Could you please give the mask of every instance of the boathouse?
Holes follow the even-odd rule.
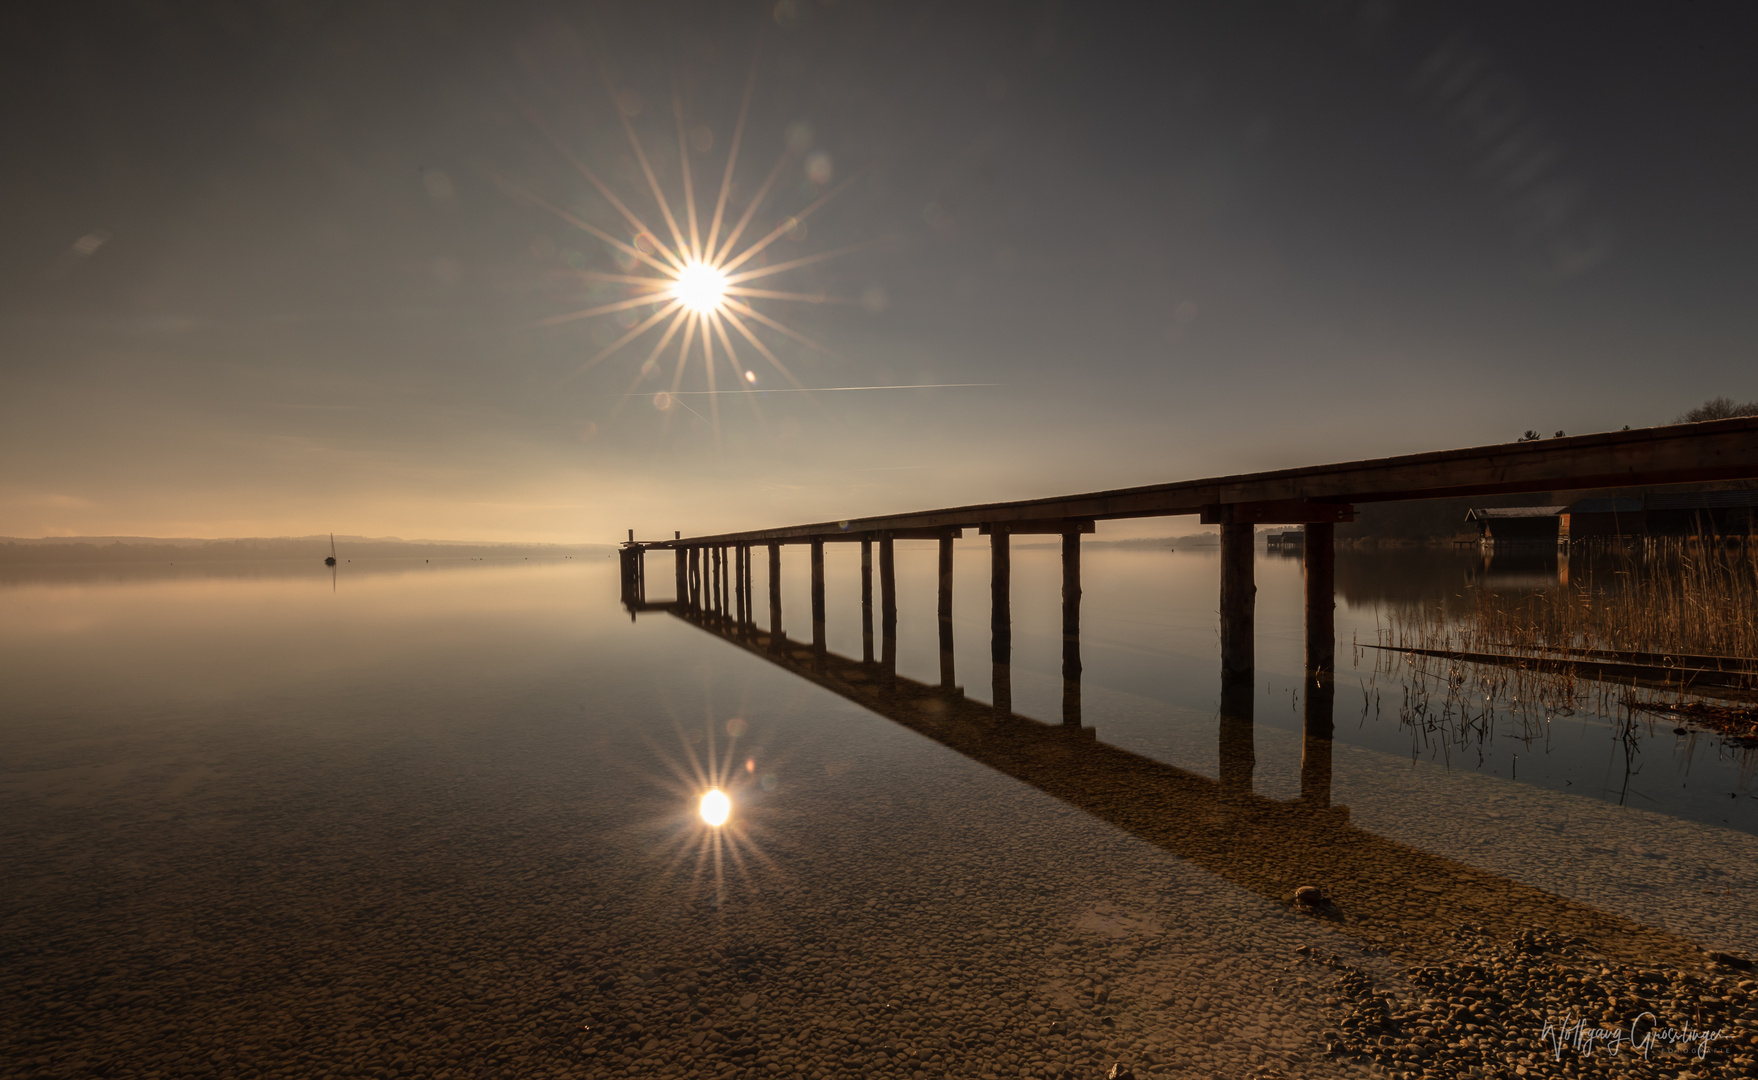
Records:
[[[1565,544],[1570,538],[1570,508],[1566,506],[1536,506],[1538,507],[1472,508],[1465,518],[1477,525],[1480,541],[1498,544]]]

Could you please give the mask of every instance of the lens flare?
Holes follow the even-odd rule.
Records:
[[[806,162],[809,204],[779,218],[763,209],[772,197],[783,198],[788,186],[782,182],[807,155],[810,133],[792,134],[767,178],[746,188],[743,210],[733,204],[734,182],[760,68],[755,58],[729,142],[717,194],[699,205],[691,154],[707,154],[718,144],[712,132],[686,114],[683,96],[674,91],[672,106],[678,139],[675,164],[662,165],[650,158],[632,120],[645,114],[631,91],[616,92],[607,76],[606,88],[615,102],[631,152],[648,189],[646,199],[626,200],[533,108],[526,115],[571,166],[623,220],[608,229],[502,176],[496,180],[507,193],[543,209],[609,248],[615,272],[597,270],[583,252],[567,261],[596,300],[601,286],[620,286],[625,296],[537,320],[536,326],[553,326],[614,315],[618,329],[568,377],[579,375],[646,337],[653,340],[626,395],[660,366],[664,354],[676,354],[670,391],[679,392],[693,355],[699,356],[708,395],[708,423],[720,438],[718,380],[728,368],[734,380],[755,384],[756,372],[744,362],[753,352],[799,392],[807,389],[771,346],[783,337],[818,355],[832,351],[765,310],[775,303],[818,305],[861,303],[824,294],[824,290],[775,288],[777,275],[797,275],[818,265],[876,245],[873,240],[778,260],[771,248],[780,240],[805,241],[807,222],[856,180],[862,169],[841,177],[827,153],[812,154]],[[755,394],[744,397],[758,411]]]
[[[711,789],[701,797],[699,808],[700,815],[707,824],[718,827],[724,824],[730,816],[731,802],[727,795],[718,789]]]
[[[672,291],[674,296],[691,310],[701,314],[717,311],[723,303],[727,287],[726,275],[715,267],[700,262],[689,264],[679,271]]]

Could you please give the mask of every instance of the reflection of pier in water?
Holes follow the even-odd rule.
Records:
[[[630,613],[665,612],[913,731],[1118,827],[1259,896],[1286,902],[1299,885],[1318,885],[1336,904],[1331,924],[1369,947],[1396,950],[1444,945],[1459,925],[1472,923],[1503,939],[1538,925],[1586,937],[1609,956],[1652,962],[1663,956],[1680,963],[1702,959],[1697,947],[1669,934],[1353,826],[1347,808],[1331,806],[1332,691],[1328,680],[1307,680],[1300,797],[1283,803],[1253,793],[1253,687],[1234,681],[1223,682],[1219,720],[1220,780],[1100,742],[1096,730],[1065,714],[1062,723],[1046,723],[971,699],[953,685],[944,665],[940,684],[926,683],[897,674],[895,619],[884,622],[875,660],[871,618],[864,620],[864,659],[847,658],[823,647],[821,587],[814,582],[814,637],[806,643],[760,627],[739,610],[736,594],[707,590],[701,605],[624,598]],[[779,597],[771,590],[771,624],[779,626]],[[1078,636],[1067,650],[1078,655]]]

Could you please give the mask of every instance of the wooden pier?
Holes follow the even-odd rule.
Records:
[[[1011,713],[1011,536],[1053,535],[1062,537],[1065,721],[1079,723],[1080,541],[1099,521],[1194,514],[1221,531],[1219,606],[1223,684],[1249,683],[1254,670],[1254,530],[1262,524],[1304,525],[1306,669],[1317,682],[1328,682],[1334,667],[1334,525],[1354,520],[1355,504],[1430,498],[1758,479],[1758,418],[1743,418],[1487,446],[1001,503],[975,505],[666,540],[636,540],[632,531],[622,551],[623,599],[646,603],[645,552],[674,551],[677,601],[691,608],[732,613],[742,625],[752,623],[751,548],[767,548],[770,638],[781,639],[781,547],[800,544],[810,551],[812,646],[822,656],[827,603],[823,565],[824,544],[861,543],[864,660],[873,661],[872,555],[878,548],[880,665],[894,663],[897,613],[893,542],[902,539],[935,540],[939,546],[938,613],[943,687],[954,685],[952,626],[953,543],[969,528],[989,537],[991,678],[995,711]]]

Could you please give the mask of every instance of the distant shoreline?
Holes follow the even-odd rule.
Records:
[[[320,563],[331,551],[328,534],[316,537],[209,540],[130,537],[0,538],[0,565],[103,564],[181,562],[240,562],[309,561]],[[557,545],[455,541],[412,541],[336,536],[335,549],[339,560],[515,558],[546,557],[577,557],[606,554],[614,550],[614,544]]]

